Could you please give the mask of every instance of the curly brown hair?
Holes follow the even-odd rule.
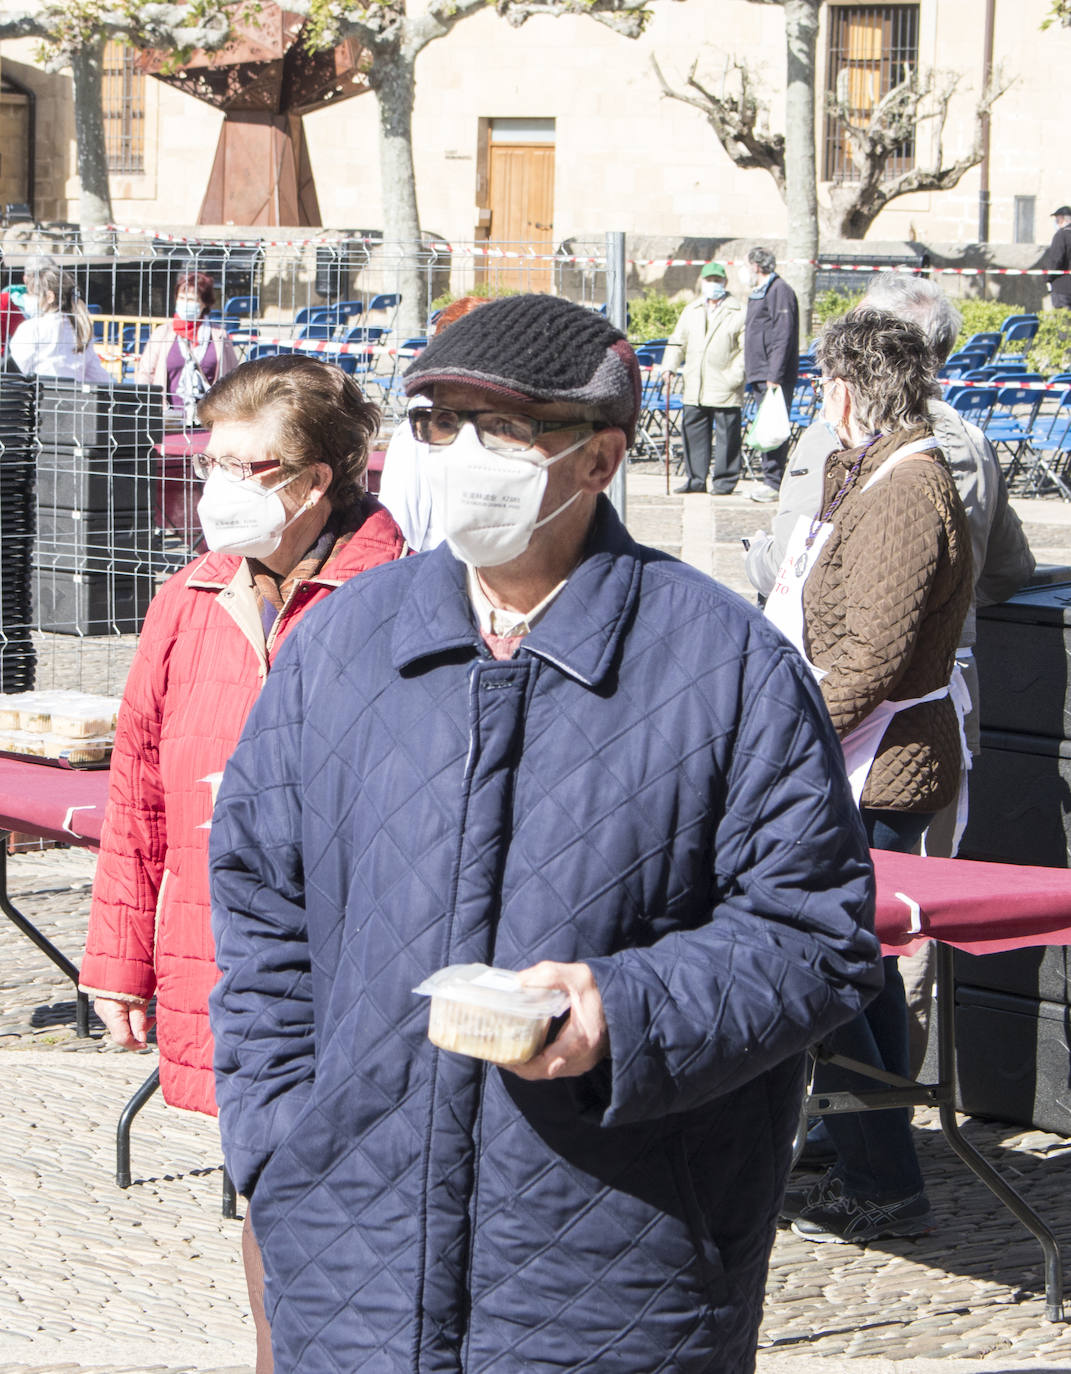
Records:
[[[841,379],[849,386],[858,423],[865,431],[889,433],[926,422],[926,402],[937,394],[935,355],[919,326],[881,311],[859,308],[827,324],[819,339],[815,353],[824,377]]]
[[[328,464],[334,475],[327,492],[334,510],[348,511],[362,499],[370,442],[378,429],[380,410],[365,399],[354,380],[335,365],[310,357],[279,354],[243,364],[213,385],[198,405],[198,421],[209,426],[219,421],[269,420],[272,436],[268,451],[286,474],[298,474],[319,461]]]

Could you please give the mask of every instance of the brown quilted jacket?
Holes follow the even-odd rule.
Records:
[[[948,683],[973,584],[970,536],[960,497],[939,450],[902,461],[866,492],[865,482],[898,447],[931,434],[927,426],[881,438],[866,455],[861,470],[833,516],[834,528],[802,590],[807,652],[814,665],[827,670],[820,687],[838,734],[843,738],[881,702],[922,696]],[[863,793],[862,805],[877,809],[916,812],[936,811],[956,798],[960,769],[959,733],[954,709],[948,698],[902,711],[889,723]],[[826,511],[859,455],[859,448],[832,454],[826,464],[822,510]]]

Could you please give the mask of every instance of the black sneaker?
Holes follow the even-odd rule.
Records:
[[[898,1200],[879,1202],[846,1194],[842,1182],[827,1175],[815,1187],[823,1192],[821,1197],[804,1208],[792,1223],[792,1231],[802,1238],[815,1242],[854,1243],[858,1244],[889,1237],[911,1237],[925,1234],[932,1229],[932,1215],[929,1203],[922,1191]]]
[[[830,1201],[841,1196],[841,1184],[832,1178],[832,1171],[828,1170],[817,1182],[790,1187],[786,1192],[780,1212],[781,1219],[788,1221],[798,1218],[808,1207]]]

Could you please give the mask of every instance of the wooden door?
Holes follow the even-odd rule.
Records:
[[[487,242],[489,248],[499,247],[511,253],[533,253],[542,259],[525,264],[513,259],[487,258],[486,280],[492,285],[535,291],[549,290],[552,283],[552,265],[546,259],[553,251],[554,143],[509,143],[492,141],[489,151],[489,192],[491,214]]]
[[[30,203],[31,189],[28,184],[30,115],[28,98],[23,94],[4,90],[0,94],[0,209],[8,204]]]

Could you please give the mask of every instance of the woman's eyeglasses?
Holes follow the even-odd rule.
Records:
[[[282,465],[274,459],[250,462],[225,455],[219,458],[206,452],[192,456],[192,466],[197,477],[202,481],[206,480],[214,470],[218,470],[226,479],[236,483],[260,476],[270,471],[279,469]]]

